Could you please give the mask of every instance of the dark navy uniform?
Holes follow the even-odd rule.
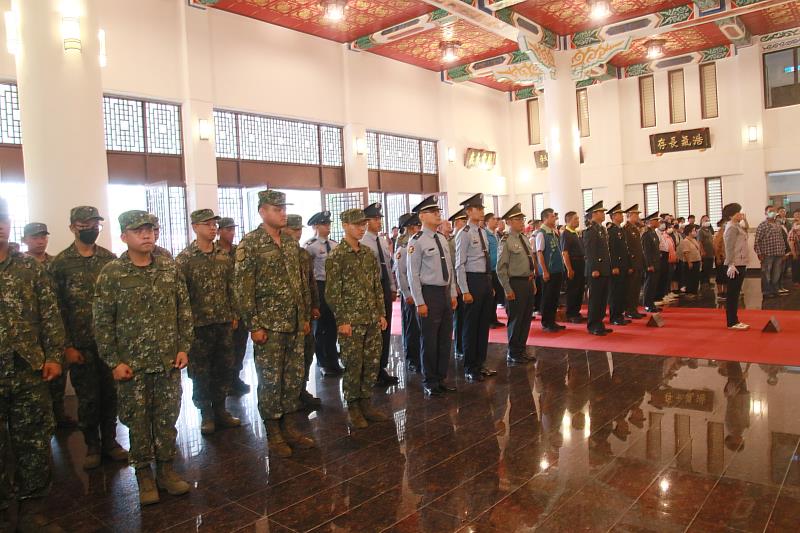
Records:
[[[410,240],[409,227],[420,226],[420,221],[416,214],[408,213],[400,216],[398,226],[401,231],[405,229],[405,233],[397,239],[397,249],[395,253],[394,269],[401,305],[402,340],[407,364],[410,370],[414,371],[421,369],[420,352],[420,332],[416,309],[409,283],[407,270],[408,246]]]
[[[630,221],[623,226],[623,232],[627,245],[630,262],[630,268],[634,271],[628,276],[627,283],[625,309],[626,316],[630,318],[641,318],[645,315],[640,314],[638,311],[642,281],[645,269],[643,252],[640,229]],[[638,204],[635,204],[624,211],[626,214],[639,213]]]
[[[628,323],[624,316],[627,289],[628,273],[630,266],[630,259],[624,233],[621,226],[613,223],[607,229],[612,272],[610,277],[609,296],[609,316],[611,324],[622,325]],[[608,212],[609,216],[622,212],[621,205],[619,202]]]
[[[645,273],[644,294],[643,303],[646,311],[653,312],[657,310],[655,303],[658,290],[661,262],[660,239],[655,229],[649,227],[650,221],[658,219],[658,210],[656,212],[646,217],[644,222],[649,225],[641,237],[643,254],[643,261]]]
[[[590,221],[583,233],[584,248],[586,255],[586,262],[585,273],[588,283],[589,295],[587,325],[587,329],[591,334],[604,335],[608,331],[603,324],[608,300],[609,286],[609,280],[611,273],[611,263],[608,242],[608,235],[606,229],[600,224]],[[605,211],[601,201],[587,210],[587,215],[600,210]],[[592,276],[593,272],[598,273],[597,277]]]
[[[585,255],[582,238],[577,232],[566,226],[560,237],[562,252],[567,254],[574,272],[572,279],[567,278],[566,283],[566,316],[568,320],[576,322],[583,320],[580,313],[584,295],[586,283],[585,272]]]

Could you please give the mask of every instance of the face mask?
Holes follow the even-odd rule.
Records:
[[[767,218],[772,219],[774,219],[776,217],[776,213],[774,212],[768,212],[767,214]]]
[[[679,225],[679,229],[683,229],[685,227],[685,223],[680,223]]]
[[[703,222],[702,225],[704,227],[710,227],[711,225],[711,223],[709,222]]]
[[[99,230],[95,228],[91,229],[79,230],[79,233],[78,237],[81,242],[88,245],[94,244],[97,239],[99,234]]]

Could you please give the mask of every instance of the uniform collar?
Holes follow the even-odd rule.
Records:
[[[422,230],[420,231],[424,234],[428,236],[434,236],[437,232],[437,231],[429,229],[428,227],[423,226]]]
[[[577,235],[578,231],[577,228],[574,229],[569,226],[565,226],[565,229],[570,232]]]

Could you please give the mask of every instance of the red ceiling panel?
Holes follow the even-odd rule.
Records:
[[[665,39],[664,56],[668,57],[710,48],[731,43],[713,22],[701,25],[662,34],[657,37],[661,39]],[[610,62],[617,66],[626,66],[648,61],[646,47],[649,39],[639,39],[634,42],[628,51],[617,54]]]
[[[794,1],[780,5],[768,8],[768,9],[749,14],[742,15],[741,19],[753,35],[762,35],[782,30],[800,26],[800,2]]]
[[[673,7],[690,3],[690,0],[610,0],[612,13],[610,17],[600,22],[590,19],[587,0],[528,0],[512,7],[513,10],[561,35],[571,34],[580,31],[597,27],[603,24],[612,23],[645,15]]]
[[[345,20],[334,23],[324,19],[322,9],[319,5],[319,0],[220,0],[210,7],[253,18],[309,34],[344,43],[433,11],[434,7],[419,0],[351,0],[346,11]],[[193,0],[197,3],[208,3],[201,0]]]

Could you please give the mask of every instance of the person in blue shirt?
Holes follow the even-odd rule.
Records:
[[[547,208],[541,212],[542,225],[535,235],[535,240],[539,269],[543,282],[543,291],[541,303],[542,330],[549,333],[556,333],[566,328],[556,323],[556,313],[559,301],[560,290],[565,270],[559,236],[556,231],[556,216],[553,209]]]
[[[498,219],[494,213],[487,213],[484,217],[484,224],[483,228],[486,233],[488,250],[489,250],[490,261],[492,281],[492,286],[495,293],[494,304],[492,308],[492,316],[490,328],[495,328],[502,327],[505,325],[497,319],[497,306],[504,303],[502,286],[500,285],[497,273],[498,247],[499,239],[496,232],[498,223]]]

